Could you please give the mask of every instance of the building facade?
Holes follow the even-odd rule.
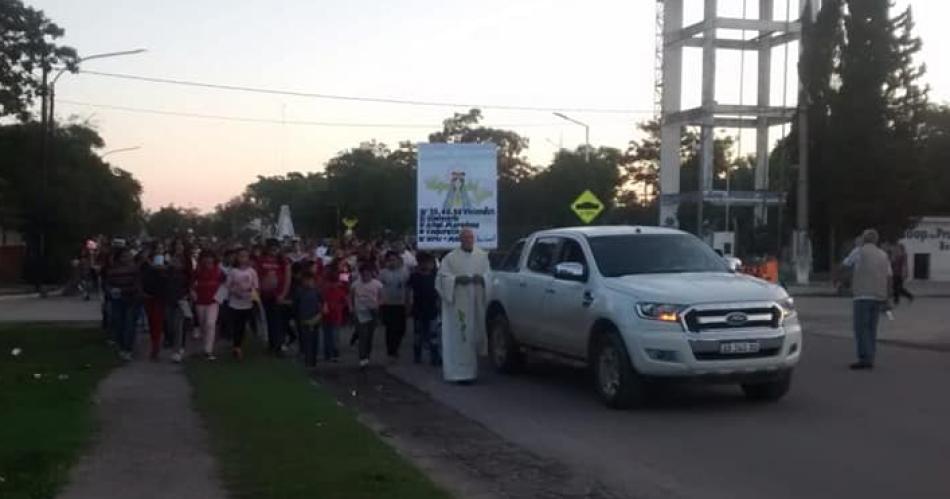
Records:
[[[950,217],[923,217],[914,228],[908,230],[901,241],[907,250],[908,258],[908,277],[913,280],[932,281],[950,281]]]

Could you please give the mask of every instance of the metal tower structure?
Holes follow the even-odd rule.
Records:
[[[794,107],[772,105],[772,49],[800,39],[802,26],[799,19],[776,20],[774,14],[775,0],[746,0],[758,2],[758,15],[755,19],[722,17],[718,13],[719,1],[735,2],[739,0],[703,0],[703,16],[699,22],[684,27],[684,0],[658,0],[658,14],[657,27],[662,33],[659,80],[661,95],[661,186],[660,225],[679,226],[678,209],[682,201],[699,201],[699,227],[703,222],[701,212],[703,203],[755,206],[758,220],[765,221],[765,205],[783,203],[784,193],[772,192],[769,185],[769,127],[790,123],[798,110]],[[713,191],[714,132],[716,128],[739,129],[755,129],[756,142],[755,191],[731,192]],[[751,105],[719,103],[716,92],[716,74],[717,54],[723,50],[754,52],[758,59],[756,83],[757,93],[756,103]],[[699,192],[686,195],[680,193],[680,143],[683,130],[686,126],[699,127],[701,138],[699,180]],[[702,52],[701,103],[699,107],[682,109],[683,80],[683,53],[685,48],[699,48]],[[751,39],[720,37],[729,32],[743,31],[756,34]],[[803,0],[800,5],[810,5]]]

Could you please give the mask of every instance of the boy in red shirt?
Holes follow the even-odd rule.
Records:
[[[348,306],[349,290],[349,284],[342,279],[336,267],[331,266],[325,274],[325,279],[322,293],[324,301],[324,315],[322,324],[323,332],[324,355],[325,359],[334,362],[338,361],[339,353],[337,346],[339,329],[344,325]]]

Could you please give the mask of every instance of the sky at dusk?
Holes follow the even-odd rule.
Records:
[[[85,62],[84,70],[314,93],[486,105],[620,109],[627,113],[567,113],[591,126],[591,144],[624,148],[635,135],[636,123],[651,118],[653,106],[654,0],[484,0],[477,2],[434,0],[280,0],[269,2],[238,0],[26,0],[67,30],[63,42],[77,48],[81,55],[145,48],[144,54]],[[403,140],[422,141],[454,112],[465,112],[467,107],[413,106],[257,94],[129,81],[87,74],[66,74],[57,85],[57,119],[73,118],[94,124],[108,143],[103,151],[135,147],[139,149],[110,155],[108,161],[133,173],[144,185],[143,203],[150,210],[167,204],[208,210],[238,194],[259,175],[319,171],[333,155],[373,138],[394,146]],[[583,128],[554,117],[550,111],[515,111],[484,108],[485,125],[510,128],[530,139],[529,160],[538,165],[547,164],[558,147],[574,148],[584,142]],[[941,26],[950,11],[950,3],[940,0],[897,0],[897,9],[912,3],[934,101],[950,101],[950,69],[939,54],[950,42],[950,32]],[[739,56],[725,53],[719,60],[717,82],[720,102],[739,102]],[[686,106],[698,104],[698,51],[686,56]],[[747,55],[743,102],[754,101],[754,55]],[[130,109],[247,118],[239,121],[138,112]],[[740,16],[742,0],[719,0],[722,15]],[[797,50],[793,44],[790,63],[789,105],[794,105],[794,72]],[[773,70],[774,95],[781,96],[782,56]],[[701,13],[701,0],[686,0],[687,7]],[[777,17],[783,17],[784,2],[778,2]]]

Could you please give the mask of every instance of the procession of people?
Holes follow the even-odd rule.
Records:
[[[230,357],[239,362],[247,353],[248,336],[260,338],[269,356],[298,356],[309,368],[316,365],[321,355],[324,362],[338,363],[347,344],[355,351],[358,366],[363,369],[372,364],[374,341],[378,329],[384,338],[386,363],[399,363],[407,330],[411,332],[412,362],[441,366],[446,382],[470,383],[477,378],[477,358],[488,350],[484,319],[490,270],[487,253],[476,247],[474,231],[464,228],[459,235],[459,247],[444,255],[418,250],[403,238],[362,241],[350,235],[338,240],[303,241],[297,238],[269,238],[252,245],[198,238],[191,233],[169,241],[89,241],[82,256],[89,262],[90,281],[99,281],[103,300],[103,324],[123,359],[132,360],[136,334],[148,334],[148,359],[159,362],[165,350],[171,362],[181,362],[189,351],[210,361],[216,360],[227,342]]]

